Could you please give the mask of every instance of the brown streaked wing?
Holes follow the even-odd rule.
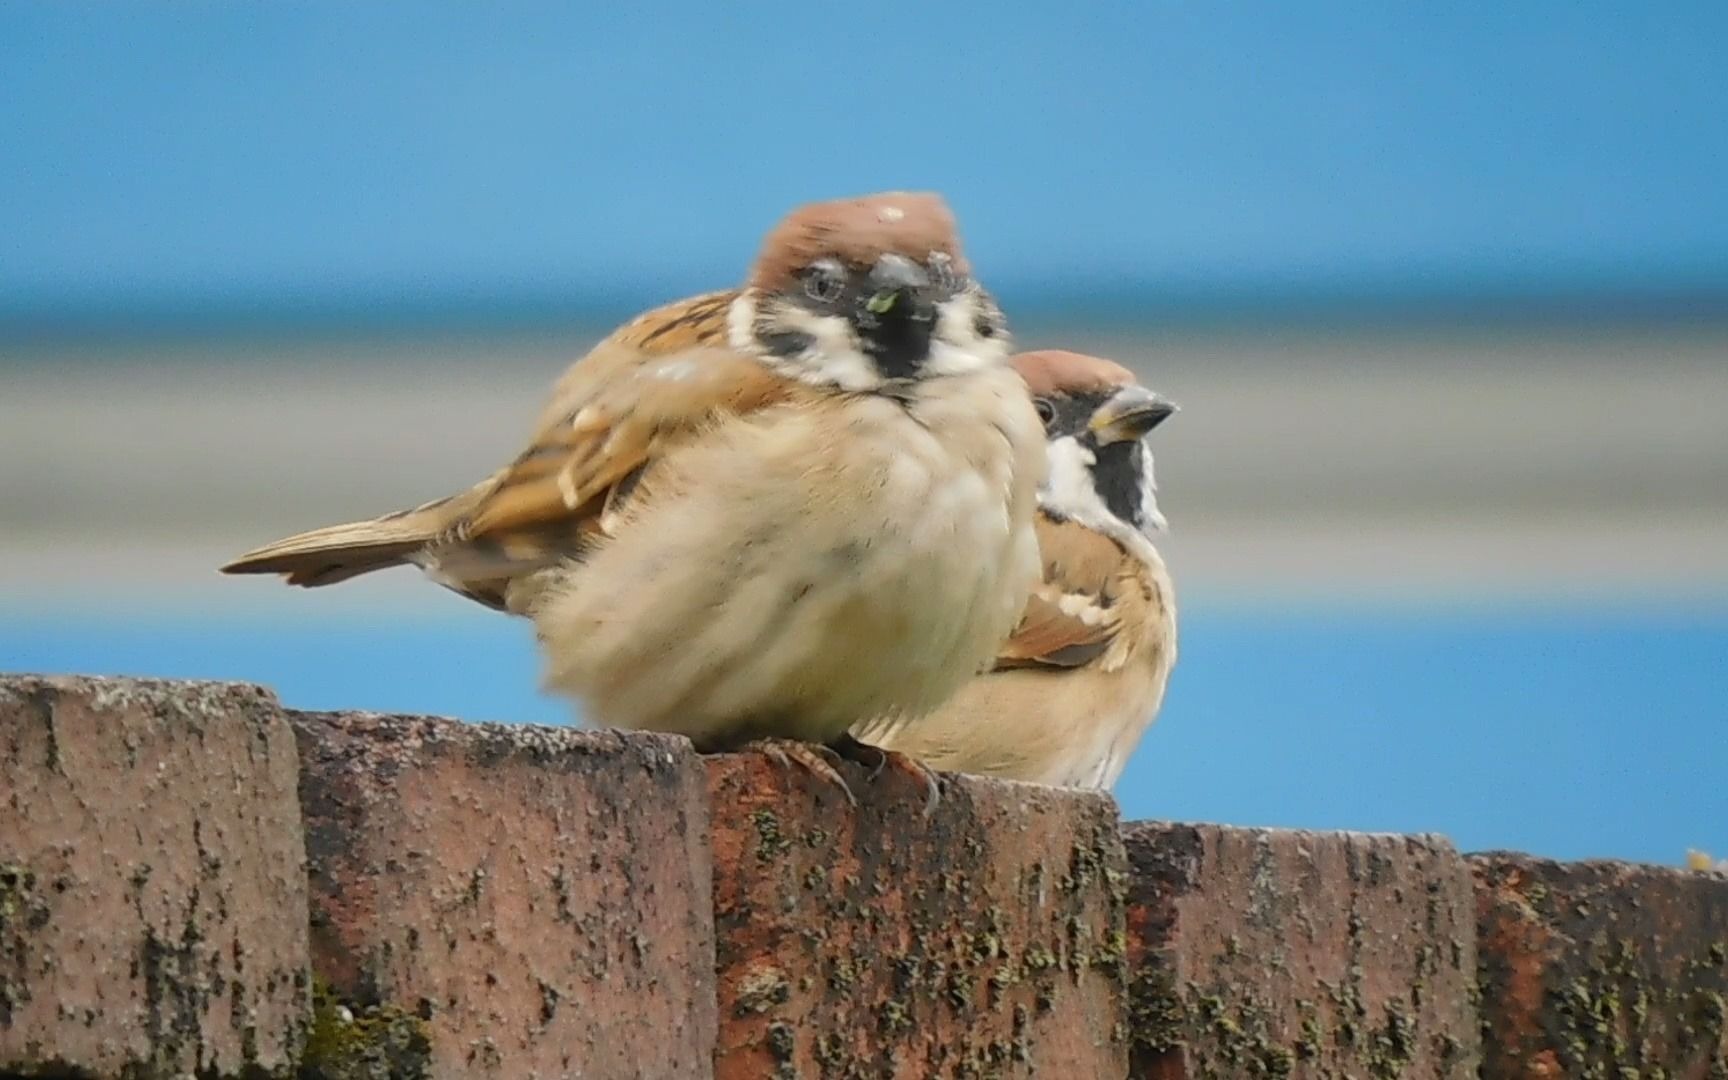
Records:
[[[670,303],[643,313],[613,331],[587,355],[570,367],[558,380],[539,419],[536,434],[567,421],[599,387],[618,375],[669,355],[700,349],[724,349],[728,343],[728,313],[737,291],[731,290],[704,294]]]
[[[1037,595],[1029,597],[1020,622],[1011,636],[999,649],[993,666],[994,670],[1034,667],[1070,668],[1083,666],[1103,654],[1117,635],[1119,626],[1114,616],[1093,597],[1082,594],[1064,594],[1079,599],[1098,616],[1098,621],[1089,621],[1064,610],[1055,599]]]
[[[530,449],[521,455],[464,523],[463,536],[470,541],[563,520],[572,524],[596,517],[613,486],[628,480],[672,444],[696,434],[723,416],[744,414],[786,398],[789,385],[753,359],[728,350],[700,349],[658,357],[652,362],[611,374],[585,398],[574,398],[568,420],[545,428]]]
[[[631,395],[639,397],[649,380],[641,377],[648,367],[697,350],[724,350],[728,310],[736,290],[708,293],[670,303],[639,315],[618,328],[573,365],[557,380],[528,449],[491,481],[487,497],[462,523],[464,536],[538,526],[563,518],[576,534],[598,529],[597,506],[566,506],[558,477],[568,469],[575,480],[572,453],[589,462],[602,452],[618,414],[631,412]],[[590,477],[591,483],[606,484],[600,477]]]
[[[1017,628],[999,649],[994,670],[1035,667],[1072,668],[1082,666],[1105,653],[1120,631],[1119,613],[1115,611],[1109,583],[1123,560],[1123,550],[1108,538],[1072,522],[1059,522],[1041,513],[1036,523],[1044,565],[1044,580],[1028,600]]]

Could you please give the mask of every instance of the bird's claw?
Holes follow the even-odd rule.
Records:
[[[791,739],[768,738],[751,742],[744,748],[759,750],[783,766],[797,765],[818,778],[839,788],[850,806],[857,807],[857,801],[845,779],[827,758],[831,756],[838,760],[842,757],[829,748]]]
[[[922,815],[926,820],[933,815],[940,802],[941,792],[939,775],[915,758],[902,752],[883,749],[860,741],[848,734],[825,748],[839,757],[862,765],[870,770],[869,778],[873,783],[885,769],[889,768],[911,779],[923,789],[926,797]]]

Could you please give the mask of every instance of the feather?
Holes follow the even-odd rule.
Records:
[[[708,429],[723,416],[744,414],[799,393],[753,359],[725,348],[727,313],[735,292],[718,292],[674,302],[639,316],[602,341],[559,379],[529,445],[512,464],[463,493],[371,520],[335,525],[292,536],[246,553],[221,569],[229,574],[281,573],[289,583],[313,588],[404,563],[422,565],[437,582],[489,606],[502,607],[509,580],[584,554],[618,520],[631,492],[662,455]]]
[[[478,488],[377,519],[328,526],[281,539],[243,554],[220,569],[227,574],[281,573],[288,584],[311,587],[333,584],[366,573],[406,563],[416,553],[444,531],[448,523],[474,501]]]

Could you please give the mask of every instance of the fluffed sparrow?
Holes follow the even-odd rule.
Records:
[[[924,716],[987,664],[1015,624],[1039,565],[1032,520],[1046,455],[1039,417],[1008,357],[1008,331],[998,307],[972,276],[948,208],[933,194],[890,193],[804,206],[769,232],[744,287],[659,307],[620,327],[561,377],[525,453],[471,490],[407,511],[294,536],[241,556],[225,572],[283,574],[289,583],[314,587],[405,562],[459,593],[535,621],[549,687],[582,700],[600,724],[683,733],[708,750],[760,739],[792,739],[857,752],[847,729],[865,716]]]
[[[857,726],[853,734],[869,744],[911,755],[931,767],[1065,786],[1108,790],[1158,711],[1176,654],[1176,621],[1172,582],[1151,538],[1165,523],[1157,508],[1152,455],[1142,438],[1175,411],[1175,406],[1137,384],[1131,371],[1111,361],[1069,352],[1047,351],[1016,355],[1012,364],[1023,375],[1045,423],[1050,473],[1039,494],[1038,530],[1044,577],[1028,599],[1023,617],[988,671],[975,678],[941,708],[923,717],[881,717]]]

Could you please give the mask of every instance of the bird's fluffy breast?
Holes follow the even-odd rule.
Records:
[[[767,409],[723,423],[706,437],[671,454],[645,478],[613,540],[559,576],[533,614],[553,662],[548,680],[587,699],[605,724],[683,731],[708,742],[736,741],[734,728],[758,717],[810,740],[829,741],[863,716],[886,711],[922,712],[936,706],[987,659],[1011,627],[1038,564],[1030,510],[1042,465],[1042,435],[1024,392],[992,378],[948,380],[911,403],[840,396]]]

